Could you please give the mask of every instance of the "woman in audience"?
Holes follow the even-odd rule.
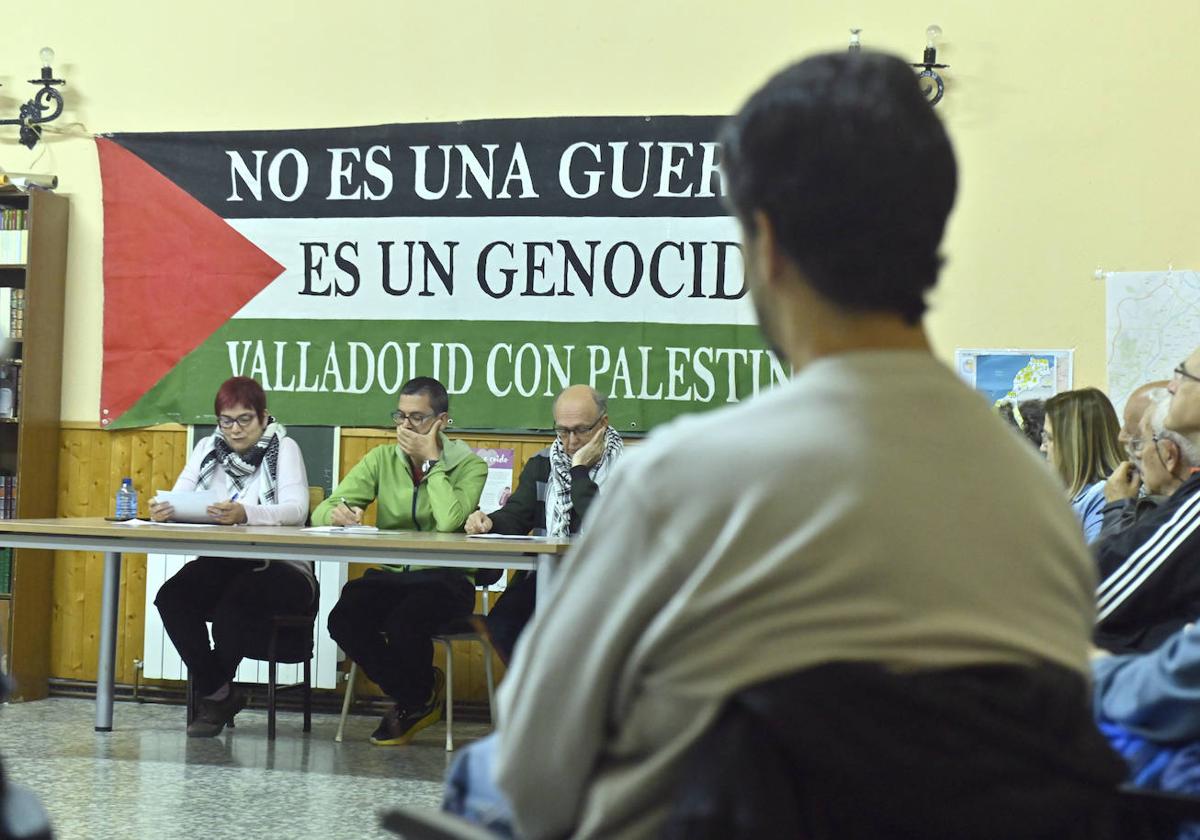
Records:
[[[316,613],[317,586],[310,564],[297,561],[268,561],[220,557],[200,557],[188,563],[159,589],[155,602],[167,632],[188,669],[201,698],[195,719],[187,726],[190,737],[215,737],[246,704],[243,697],[230,682],[251,644],[268,637],[272,615]],[[284,427],[268,414],[264,389],[249,377],[233,377],[222,384],[215,397],[216,430],[197,444],[173,491],[211,491],[218,500],[206,509],[212,521],[227,525],[302,525],[310,509],[306,473],[299,446],[287,436]],[[154,522],[171,521],[174,511],[170,504],[153,500],[150,510]],[[212,621],[212,647],[205,623]]]
[[[1089,543],[1099,535],[1103,523],[1104,481],[1123,461],[1118,437],[1120,425],[1113,407],[1107,397],[1096,388],[1084,388],[1060,393],[1045,402],[1045,414],[1041,449],[1066,486],[1068,495],[1082,524],[1085,537]]]
[[[1003,402],[999,407],[999,412],[1002,418],[1013,426],[1036,447],[1040,447],[1042,442],[1043,426],[1045,413],[1044,402],[1036,398],[1019,402]]]

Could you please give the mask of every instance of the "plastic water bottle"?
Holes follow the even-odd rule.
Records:
[[[138,510],[138,499],[137,492],[133,487],[131,478],[125,477],[122,482],[116,494],[116,504],[115,517],[119,520],[127,520],[136,518]]]

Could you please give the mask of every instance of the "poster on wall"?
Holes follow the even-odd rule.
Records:
[[[515,450],[508,448],[492,448],[478,447],[471,450],[488,464],[488,475],[478,505],[479,509],[489,514],[505,505],[512,493],[514,481]]]
[[[717,116],[511,119],[292,131],[116,134],[97,139],[104,207],[104,348],[100,419],[105,428],[211,420],[211,395],[226,376],[251,375],[262,383],[276,414],[307,425],[385,426],[402,382],[416,375],[434,376],[448,386],[456,429],[548,429],[552,397],[567,384],[588,383],[608,395],[614,426],[639,432],[678,415],[738,401],[788,377],[761,340],[746,292],[737,224],[723,205]]]
[[[955,353],[955,369],[967,384],[982,394],[993,406],[1033,399],[1044,400],[1072,387],[1073,367],[1073,350],[957,349]]]
[[[1170,379],[1173,369],[1200,345],[1200,273],[1189,269],[1145,272],[1114,272],[1105,274],[1108,393],[1120,416],[1131,392],[1145,383]]]
[[[472,451],[488,464],[488,475],[478,505],[479,509],[489,514],[504,506],[513,491],[514,480],[515,450],[508,448],[473,447]],[[506,590],[509,574],[504,574],[495,582],[488,586],[489,591],[500,592]]]

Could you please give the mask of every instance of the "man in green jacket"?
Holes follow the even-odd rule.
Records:
[[[370,569],[365,576],[347,583],[327,622],[330,635],[354,662],[396,702],[370,738],[377,745],[405,745],[419,731],[440,719],[444,692],[444,675],[432,666],[432,635],[449,620],[473,612],[475,595],[471,570],[420,568]],[[418,376],[403,385],[393,420],[396,426],[396,445],[373,448],[348,474],[312,515],[314,525],[359,525],[364,507],[377,501],[377,525],[384,530],[461,531],[468,515],[476,509],[487,475],[487,465],[462,442],[447,438],[442,430],[447,423],[449,402],[445,388],[435,379]]]

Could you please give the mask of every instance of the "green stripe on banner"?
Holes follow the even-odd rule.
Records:
[[[449,388],[455,428],[509,430],[550,428],[552,398],[565,384],[590,383],[609,396],[611,421],[622,431],[643,431],[676,416],[733,403],[786,378],[786,371],[765,348],[756,326],[631,323],[556,323],[477,321],[317,321],[232,319],[181,362],[110,427],[124,428],[172,420],[183,423],[212,422],[212,399],[221,381],[236,373],[255,377],[267,388],[270,409],[284,424],[363,426],[388,426],[400,385],[415,375],[435,376]]]

